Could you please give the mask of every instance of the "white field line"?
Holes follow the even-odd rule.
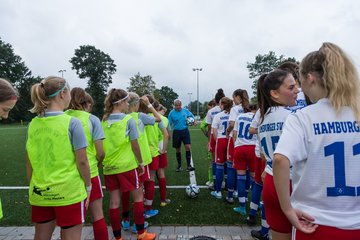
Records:
[[[30,188],[27,186],[0,186],[0,190],[26,190]],[[167,186],[168,189],[184,189],[188,186],[184,186],[179,185],[175,186]],[[208,186],[204,185],[202,186],[197,186],[200,188],[208,188]],[[105,189],[105,186],[102,186],[103,189]],[[155,186],[155,188],[158,188],[158,186]]]

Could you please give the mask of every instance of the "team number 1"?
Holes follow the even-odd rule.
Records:
[[[335,142],[331,144],[324,147],[324,151],[325,157],[333,155],[334,157],[334,169],[335,187],[327,187],[327,196],[333,197],[342,196],[356,196],[360,196],[360,186],[355,187],[346,185],[345,170],[345,146],[344,142]],[[360,154],[360,143],[353,145],[353,156]]]

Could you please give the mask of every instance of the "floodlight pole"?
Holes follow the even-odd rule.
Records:
[[[202,68],[193,68],[192,70],[197,72],[197,116],[199,116],[199,71],[202,71]]]
[[[60,73],[61,73],[61,77],[63,78],[64,71],[65,72],[67,71],[64,69],[61,70],[57,71]]]
[[[190,95],[189,96],[189,109],[191,112],[191,97],[192,93],[190,92],[186,94]]]

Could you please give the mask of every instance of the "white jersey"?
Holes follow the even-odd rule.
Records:
[[[234,144],[234,148],[235,147],[246,145],[255,145],[256,141],[256,136],[252,134],[249,133],[250,126],[254,116],[254,113],[250,112],[246,112],[248,113],[243,113],[239,114],[235,122],[234,129],[235,132],[237,132],[236,140]]]
[[[206,123],[210,125],[212,124],[213,120],[215,115],[221,112],[221,110],[220,106],[216,106],[212,108],[207,112],[206,119]]]
[[[273,175],[272,164],[273,154],[282,132],[283,125],[287,117],[291,112],[291,111],[281,106],[276,107],[271,107],[265,115],[264,120],[261,124],[258,129],[259,139],[260,137],[261,151],[264,153],[267,163],[265,170],[268,174]]]
[[[220,106],[216,106],[212,108],[207,112],[206,119],[206,123],[211,126],[215,115],[221,112],[221,110]],[[210,132],[212,135],[212,128]]]
[[[226,131],[228,124],[229,117],[229,113],[227,113],[224,111],[221,112],[215,115],[214,120],[213,118],[212,127],[214,129],[216,129],[217,133],[217,139],[222,138],[226,138]]]
[[[355,120],[354,114],[350,108],[344,107],[339,114],[336,114],[328,99],[321,99],[315,104],[302,109],[296,113],[289,116],[285,124],[283,132],[275,152],[286,156],[290,161],[293,166],[293,189],[291,200],[294,207],[300,209],[314,217],[317,224],[335,227],[343,229],[360,229],[360,126]]]
[[[292,111],[294,112],[307,106],[305,95],[302,90],[303,89],[299,88],[299,93],[297,94],[296,105],[288,107],[287,108]]]
[[[258,129],[258,128],[260,124],[260,109],[258,109],[255,114],[251,123],[250,127]],[[260,135],[256,134],[255,152],[256,157],[260,158],[261,157],[260,154],[260,141],[259,136]]]

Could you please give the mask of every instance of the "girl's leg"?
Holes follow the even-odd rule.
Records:
[[[67,228],[61,228],[61,239],[64,240],[79,240],[81,239],[82,227],[83,225],[81,224],[80,224]]]
[[[44,223],[35,223],[35,234],[34,239],[37,240],[47,240],[51,239],[52,235],[56,225],[55,218],[54,220]]]
[[[95,240],[105,239],[105,240],[109,238],[108,233],[106,222],[104,218],[102,204],[102,198],[100,198],[90,202],[89,207],[90,216],[92,221],[93,227],[94,236]]]

